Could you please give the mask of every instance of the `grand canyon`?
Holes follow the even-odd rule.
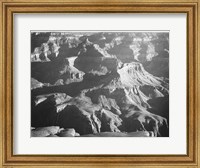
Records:
[[[31,126],[31,137],[73,137],[77,138],[82,137],[169,137],[169,32],[135,31],[109,31],[89,31],[59,32],[54,31],[50,32],[41,32],[31,32]]]

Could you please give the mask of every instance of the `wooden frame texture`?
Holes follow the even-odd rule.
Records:
[[[94,0],[36,0],[0,0],[1,17],[0,32],[0,60],[0,78],[1,76],[0,89],[1,92],[0,97],[0,166],[5,167],[100,167],[104,166],[109,167],[160,167],[195,168],[200,167],[200,128],[200,114],[198,102],[200,96],[198,87],[199,83],[199,79],[198,77],[200,70],[198,65],[200,65],[200,57],[199,53],[200,43],[200,25],[198,21],[200,17],[198,14],[200,11],[200,0],[115,0]],[[187,154],[185,155],[13,155],[13,87],[13,14],[16,13],[186,13],[187,15]]]

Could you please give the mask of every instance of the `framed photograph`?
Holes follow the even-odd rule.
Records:
[[[0,148],[0,166],[5,167],[141,167],[165,167],[198,168],[200,160],[200,141],[199,136],[200,118],[198,102],[199,98],[199,43],[199,0],[182,1],[160,0],[141,1],[127,0],[108,1],[98,0],[94,2],[81,0],[70,1],[52,0],[3,0],[0,2],[1,8],[1,53],[0,72],[2,81],[0,86],[1,92],[0,135],[1,139]]]

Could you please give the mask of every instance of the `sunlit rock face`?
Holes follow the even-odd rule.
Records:
[[[46,136],[110,136],[169,136],[169,130],[168,124],[169,120],[169,34],[166,32],[162,33],[150,32],[67,32],[40,33],[36,32],[31,34],[32,44],[31,63],[31,126],[37,129],[32,132],[35,137],[41,134]],[[46,132],[42,134],[38,127],[49,127],[56,126],[63,129],[52,135]]]
[[[34,89],[39,88],[44,86],[44,84],[40,82],[33,78],[31,78],[31,89]]]

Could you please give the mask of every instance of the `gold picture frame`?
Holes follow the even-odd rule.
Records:
[[[0,16],[2,23],[0,26],[0,44],[1,48],[0,57],[0,74],[1,78],[0,87],[1,92],[0,97],[0,143],[0,166],[3,167],[100,167],[104,166],[109,167],[146,167],[150,168],[157,167],[162,168],[166,167],[189,168],[200,168],[200,117],[199,104],[198,100],[200,95],[198,86],[199,82],[200,69],[198,65],[200,65],[200,26],[199,22],[200,18],[200,0],[108,0],[94,0],[37,0],[1,0],[0,3],[1,11]],[[13,15],[16,13],[186,13],[187,15],[187,154],[185,155],[13,155],[13,87]]]

